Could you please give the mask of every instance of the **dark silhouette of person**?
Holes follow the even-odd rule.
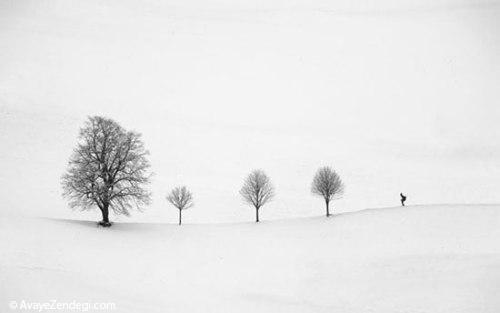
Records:
[[[401,202],[402,206],[405,206],[405,202],[407,198],[406,196],[401,193],[400,194],[401,198]]]

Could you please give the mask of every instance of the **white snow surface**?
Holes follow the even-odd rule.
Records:
[[[0,312],[9,312],[8,301],[115,302],[118,312],[249,312],[498,313],[500,309],[500,205],[477,205],[473,203],[500,203],[500,1],[473,0],[256,0],[1,0],[0,5]],[[105,115],[143,134],[155,174],[151,185],[153,204],[129,218],[111,215],[114,225],[110,229],[96,228],[99,212],[72,212],[61,196],[60,180],[86,115]],[[276,187],[277,197],[261,210],[261,224],[252,223],[254,211],[244,205],[237,193],[246,174],[255,167],[265,169]],[[323,202],[310,194],[310,182],[318,166],[333,165],[347,185],[344,197],[333,203],[334,217],[321,217]],[[189,186],[195,196],[195,207],[183,214],[183,226],[176,226],[177,211],[164,200],[168,189],[181,184]],[[398,205],[400,191],[408,195],[408,208],[363,209]],[[414,204],[462,203],[445,205],[418,205]]]
[[[433,313],[497,313],[500,308],[500,205],[435,205],[386,208],[339,214],[329,218],[323,217],[302,218],[254,223],[243,223],[184,225],[141,223],[116,223],[109,229],[97,228],[95,222],[63,219],[4,217],[0,218],[0,303],[3,307],[10,301],[47,301],[54,299],[60,302],[114,302],[117,312],[314,312]]]

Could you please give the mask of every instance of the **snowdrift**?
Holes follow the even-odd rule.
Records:
[[[4,217],[0,219],[0,302],[4,310],[9,301],[46,301],[115,302],[117,312],[430,312],[498,312],[500,308],[500,205],[436,205],[366,210],[336,215],[330,218],[318,217],[255,223],[175,225],[171,224],[117,223],[110,229],[99,228],[91,221]]]

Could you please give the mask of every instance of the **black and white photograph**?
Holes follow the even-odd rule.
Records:
[[[500,313],[500,0],[0,0],[0,313],[73,313],[77,312],[164,313]]]

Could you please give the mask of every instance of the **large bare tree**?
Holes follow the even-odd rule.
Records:
[[[311,190],[313,194],[323,197],[325,201],[326,207],[326,217],[330,216],[329,205],[330,201],[334,198],[342,195],[344,190],[344,185],[338,174],[330,167],[325,166],[321,168],[317,171],[313,180],[312,186]]]
[[[102,214],[102,221],[100,225],[107,227],[111,225],[109,221],[109,212],[110,208],[116,214],[130,215],[130,210],[134,208],[141,210],[143,206],[150,203],[150,194],[144,187],[149,183],[151,174],[148,173],[150,165],[147,159],[148,152],[145,148],[140,134],[132,131],[127,131],[116,122],[110,119],[98,116],[89,117],[81,131],[80,129],[78,144],[70,158],[67,170],[62,178],[63,196],[68,199],[71,207],[86,210],[98,207]]]
[[[259,222],[259,212],[260,208],[268,202],[272,200],[275,194],[274,188],[268,176],[261,170],[253,170],[247,177],[244,182],[244,184],[240,191],[240,193],[243,198],[245,202],[251,205],[255,208],[256,212],[256,222]]]
[[[192,193],[188,190],[186,186],[178,187],[171,190],[171,191],[167,197],[168,201],[179,210],[179,226],[182,222],[182,211],[189,208],[193,207],[194,205]]]

